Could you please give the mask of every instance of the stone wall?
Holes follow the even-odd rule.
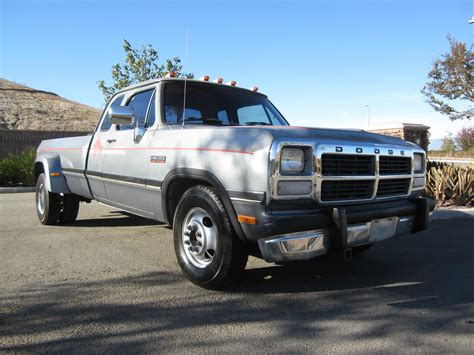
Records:
[[[9,153],[13,153],[20,152],[31,146],[36,149],[42,140],[58,138],[86,135],[92,132],[76,131],[51,131],[29,130],[8,130],[0,129],[0,159],[4,157]]]

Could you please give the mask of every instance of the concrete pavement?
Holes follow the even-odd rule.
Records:
[[[435,221],[428,231],[380,243],[350,263],[331,257],[283,266],[271,265],[252,257],[240,286],[226,292],[213,292],[196,287],[184,279],[175,260],[171,230],[155,222],[131,216],[96,203],[82,204],[78,222],[70,226],[42,226],[36,219],[33,194],[0,194],[0,351],[63,352],[87,353],[94,352],[290,352],[446,352],[469,353],[474,347],[474,219]]]

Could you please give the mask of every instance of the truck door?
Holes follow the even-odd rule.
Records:
[[[112,205],[146,217],[152,217],[146,186],[146,180],[148,161],[148,149],[153,133],[147,130],[147,121],[154,121],[155,109],[154,94],[154,88],[139,92],[128,98],[122,105],[129,106],[134,116],[134,121],[132,125],[113,125],[106,141],[106,146],[103,152],[102,175],[107,199]]]
[[[109,108],[114,108],[120,106],[124,98],[124,95],[117,95],[110,103],[106,110],[99,126],[94,134],[87,160],[87,168],[86,173],[89,183],[90,188],[94,198],[99,201],[107,202],[107,200],[104,183],[102,177],[104,147],[107,147],[109,136],[112,126],[110,122],[108,112]]]

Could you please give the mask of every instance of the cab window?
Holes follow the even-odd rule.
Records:
[[[120,125],[118,130],[125,130],[132,129],[135,127],[144,127],[145,125],[146,116],[149,104],[154,91],[154,89],[138,93],[130,98],[128,102],[127,106],[129,106],[134,115],[135,119],[135,124],[129,125]]]

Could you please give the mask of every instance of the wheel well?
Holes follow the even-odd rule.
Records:
[[[36,162],[34,166],[34,174],[35,182],[36,182],[38,178],[41,173],[44,173],[44,167],[42,163],[40,162]]]
[[[207,181],[193,178],[182,177],[178,177],[173,179],[167,188],[166,193],[166,210],[168,221],[172,227],[174,214],[178,204],[183,194],[190,188],[199,185],[214,186]]]

